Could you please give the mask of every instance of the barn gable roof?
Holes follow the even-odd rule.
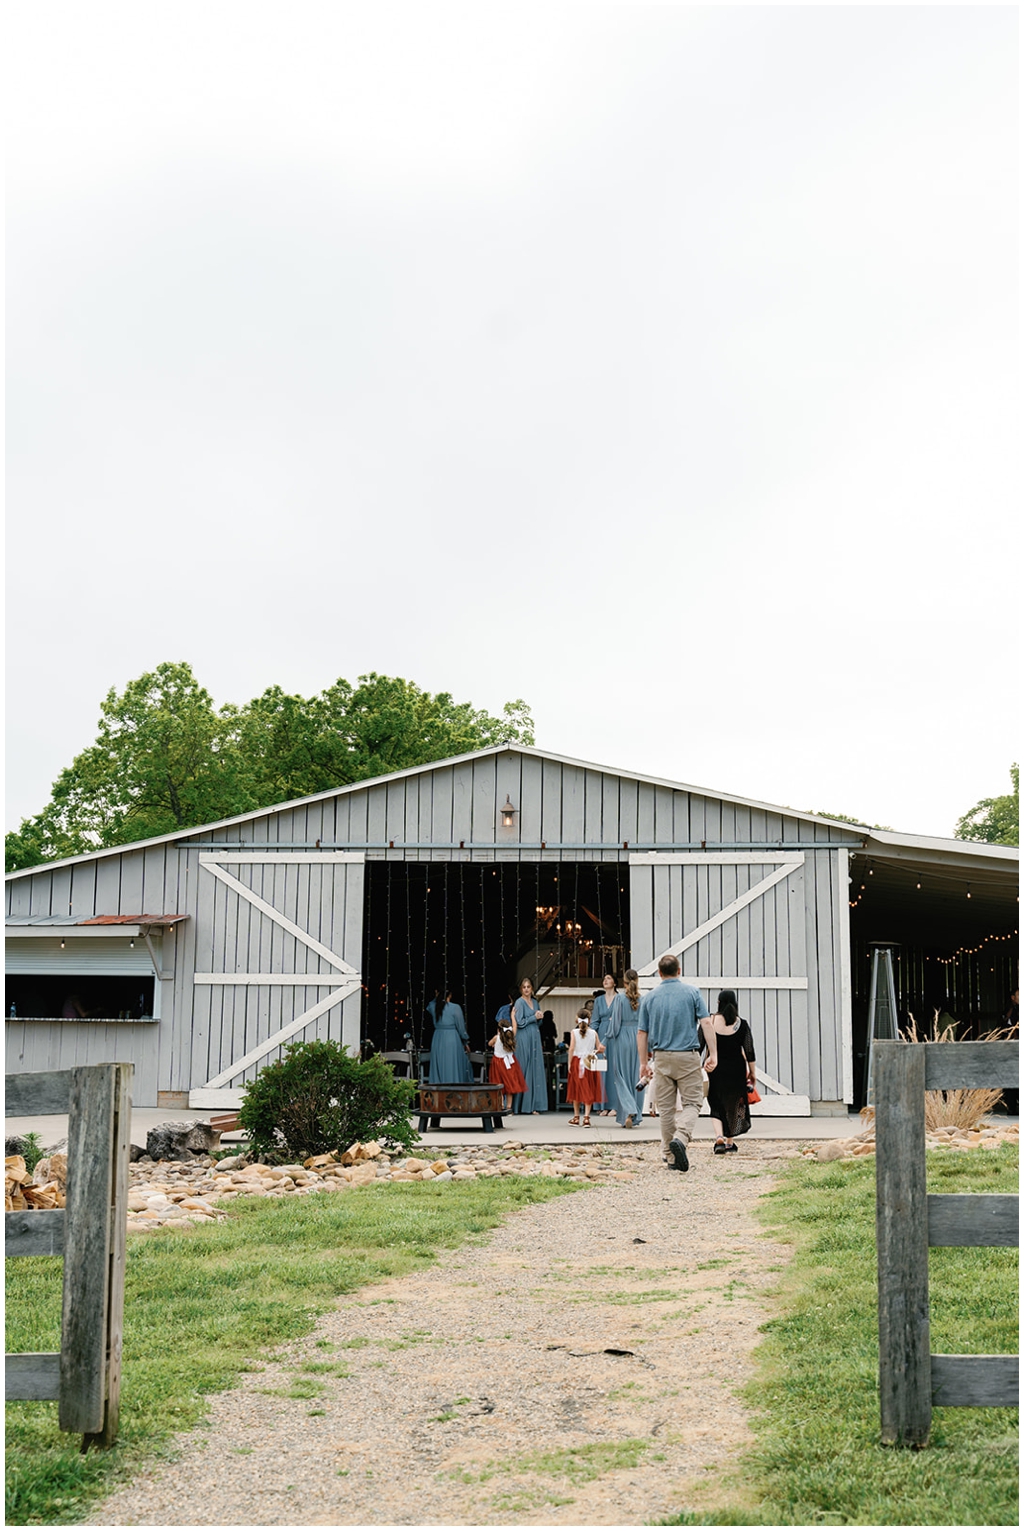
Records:
[[[866,825],[852,824],[792,808],[641,773],[585,761],[525,745],[501,744],[348,784],[205,824],[134,842],[123,843],[6,874],[10,880],[173,842],[182,842],[226,828],[252,822],[308,805],[363,791],[385,784],[504,754],[515,754],[599,773],[770,813],[848,833],[859,844],[865,836],[879,836]],[[929,845],[953,851],[979,853],[995,852],[1016,856],[1014,849],[953,840],[928,840]],[[921,837],[894,836],[893,843],[920,841]]]

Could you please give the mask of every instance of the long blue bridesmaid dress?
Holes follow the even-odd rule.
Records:
[[[619,993],[613,1003],[611,1015],[607,1023],[606,1034],[612,1040],[608,1043],[610,1091],[616,1113],[617,1125],[622,1126],[632,1118],[638,1126],[642,1122],[644,1090],[636,1088],[639,1072],[637,1037],[639,1010],[633,1010],[625,993]]]
[[[515,1002],[512,1012],[517,1024],[515,1054],[523,1073],[526,1084],[526,1092],[515,1097],[514,1111],[518,1114],[528,1114],[548,1111],[548,1101],[542,1042],[539,1027],[541,1013],[535,1000],[528,1001],[521,995]]]
[[[430,1085],[472,1083],[472,1066],[465,1049],[469,1041],[463,1011],[459,1005],[449,1002],[444,1005],[440,1017],[436,1023],[430,1051],[429,1075]]]

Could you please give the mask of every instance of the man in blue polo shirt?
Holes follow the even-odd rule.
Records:
[[[699,989],[681,980],[678,957],[668,954],[659,960],[660,985],[641,1000],[638,1022],[638,1049],[641,1078],[654,1079],[654,1101],[660,1120],[663,1154],[670,1166],[682,1171],[689,1170],[687,1147],[693,1135],[703,1097],[700,1056],[701,1032],[698,1022],[709,1015]],[[717,1046],[713,1029],[706,1034],[709,1053],[704,1066],[710,1073],[717,1065]],[[676,1106],[677,1090],[682,1099],[678,1137],[676,1133]]]

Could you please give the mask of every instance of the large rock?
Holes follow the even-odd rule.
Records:
[[[161,1124],[147,1133],[146,1153],[154,1160],[189,1160],[196,1155],[205,1155],[218,1146],[220,1134],[206,1122],[172,1123]]]
[[[67,1175],[67,1156],[65,1151],[53,1151],[47,1158],[40,1160],[36,1167],[34,1177],[38,1183],[42,1184],[52,1180],[56,1182],[61,1189],[66,1189]]]

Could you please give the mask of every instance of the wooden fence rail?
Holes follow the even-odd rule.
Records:
[[[1018,1085],[1019,1042],[911,1043],[890,1040],[875,1042],[876,1224],[878,1259],[880,1406],[883,1444],[927,1445],[933,1406],[1016,1406],[1019,1395],[1019,1357],[1010,1355],[939,1355],[931,1353],[928,1277],[928,1246],[1006,1246],[1018,1244],[1018,1196],[926,1194],[925,1127],[925,1091],[969,1088],[1010,1088]]]
[[[60,1071],[6,1076],[6,1109],[9,1116],[68,1114],[66,1209],[5,1213],[5,1250],[7,1257],[64,1254],[60,1352],[6,1355],[6,1399],[58,1402],[59,1428],[83,1435],[83,1447],[114,1444],[118,1425],[124,1294],[132,1064],[105,1064]]]

